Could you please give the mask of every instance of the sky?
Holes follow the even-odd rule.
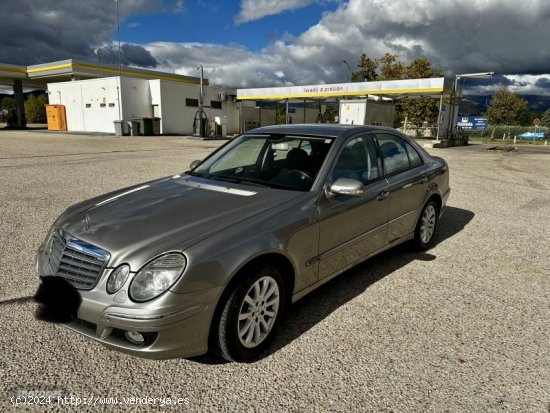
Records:
[[[188,75],[198,75],[197,66],[203,64],[205,76],[211,83],[240,88],[347,82],[350,72],[342,60],[347,60],[354,71],[359,55],[363,52],[373,59],[392,52],[405,63],[417,58],[425,58],[431,61],[434,68],[442,70],[449,76],[461,73],[495,71],[495,77],[489,80],[467,79],[464,85],[466,93],[490,95],[500,83],[520,94],[550,95],[550,47],[546,47],[550,34],[550,0],[225,0],[118,0],[122,64]],[[76,1],[72,0],[0,0],[1,19],[0,26],[0,63],[29,65],[73,58],[96,61],[93,50],[98,48],[101,62],[118,63],[117,4],[115,0]]]

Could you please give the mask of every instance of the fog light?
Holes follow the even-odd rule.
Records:
[[[142,345],[145,341],[144,337],[141,333],[134,331],[126,331],[124,335],[127,340],[131,343],[137,345]]]

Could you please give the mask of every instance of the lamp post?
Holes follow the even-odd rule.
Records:
[[[198,118],[199,136],[201,137],[205,137],[203,133],[203,127],[204,129],[203,122],[203,102],[204,98],[203,81],[203,67],[200,63],[196,70],[200,70],[200,84],[199,105]]]
[[[119,10],[119,0],[114,0],[116,4],[116,8],[117,26],[118,47],[118,60],[119,72],[119,76],[121,76],[121,52],[120,31]]]
[[[203,85],[203,66],[200,64],[197,68],[196,70],[200,70],[200,97],[199,106],[202,111],[202,109],[204,96]]]
[[[460,100],[460,96],[459,83],[460,79],[472,78],[485,79],[492,78],[495,72],[482,72],[480,73],[473,73],[459,74],[455,75],[453,87],[453,98],[454,100],[453,105],[451,108],[451,113],[450,120],[452,127],[452,137],[456,138],[458,134],[458,131],[456,122],[458,114],[458,108]],[[456,108],[456,114],[455,111],[455,106]]]
[[[352,80],[352,72],[349,64],[346,60],[342,60],[342,61],[347,67],[349,71],[350,75],[350,83]]]

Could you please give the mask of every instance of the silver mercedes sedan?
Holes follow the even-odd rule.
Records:
[[[416,143],[394,129],[370,126],[326,125],[285,125],[265,127],[249,131],[223,145],[204,160],[192,162],[189,171],[116,191],[77,204],[69,208],[56,220],[38,251],[37,270],[42,279],[56,279],[66,283],[79,294],[78,307],[66,326],[111,348],[141,357],[156,358],[190,357],[211,351],[227,360],[250,361],[258,358],[267,346],[289,305],[341,273],[374,255],[409,240],[420,249],[429,248],[450,192],[448,165],[443,159],[431,156]]]

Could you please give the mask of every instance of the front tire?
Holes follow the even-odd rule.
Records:
[[[429,201],[424,207],[421,213],[416,226],[414,240],[416,247],[421,250],[426,250],[432,247],[434,242],[434,236],[437,226],[439,213],[437,204],[433,201]]]
[[[238,286],[233,290],[224,305],[217,328],[217,336],[215,342],[217,353],[223,358],[229,361],[246,362],[252,361],[257,358],[267,346],[280,319],[284,308],[285,300],[285,293],[283,280],[279,271],[275,268],[266,266],[254,271]]]

